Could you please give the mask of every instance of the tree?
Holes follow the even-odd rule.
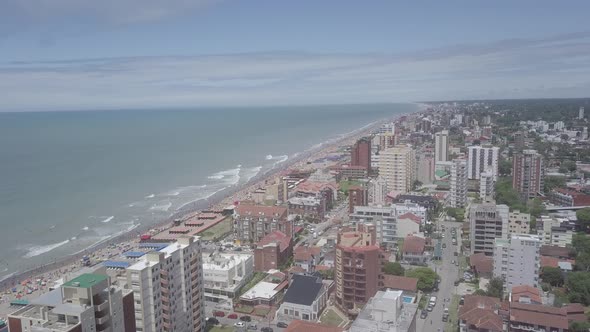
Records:
[[[414,269],[406,271],[406,276],[409,277],[418,279],[417,288],[422,291],[430,291],[433,289],[435,282],[437,278],[437,274],[431,269],[427,267],[419,267]]]
[[[405,270],[401,265],[400,263],[396,262],[388,262],[384,265],[383,269],[383,273],[387,274],[388,275],[400,276],[404,276],[405,272]]]
[[[496,297],[500,299],[501,300],[502,299],[503,291],[503,280],[500,278],[492,278],[489,283],[487,287],[487,295],[491,297]]]
[[[541,273],[541,277],[543,281],[548,283],[553,286],[558,287],[562,286],[564,281],[562,273],[560,268],[550,267],[544,267]]]
[[[590,208],[583,208],[585,209],[581,209],[576,212],[576,216],[578,221],[579,226],[586,231],[587,231],[590,225]]]
[[[512,209],[516,209],[522,212],[527,212],[526,206],[522,204],[521,198],[519,194],[512,186],[511,179],[502,179],[496,183],[495,189],[496,193],[496,204],[504,204],[508,205]]]
[[[547,212],[546,211],[545,207],[542,201],[538,198],[535,198],[529,201],[529,213],[534,217],[540,217],[543,213]]]
[[[456,219],[457,222],[463,222],[464,220],[464,218],[465,210],[460,208],[450,208],[450,207],[446,209],[447,215]]]
[[[568,274],[566,283],[566,287],[568,291],[568,300],[573,303],[580,303],[586,306],[590,304],[590,273],[584,272],[572,272]]]
[[[328,270],[323,270],[319,271],[323,279],[328,279],[333,280],[334,278],[334,269],[326,269]]]
[[[589,322],[577,321],[572,321],[569,326],[569,331],[574,332],[587,332],[589,329],[590,331],[590,324]]]
[[[566,185],[566,181],[564,177],[558,176],[547,176],[544,181],[544,187],[543,189],[545,193],[549,193],[550,192],[555,188],[557,188],[562,187]]]
[[[502,176],[510,176],[512,172],[512,166],[513,168],[512,162],[506,159],[501,159],[498,166],[499,174]]]
[[[485,290],[481,289],[478,289],[472,294],[482,296],[487,296],[487,292]]]

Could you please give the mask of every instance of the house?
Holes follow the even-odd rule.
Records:
[[[287,319],[297,319],[307,321],[316,321],[327,304],[328,300],[328,284],[333,282],[323,282],[321,277],[310,275],[296,274],[293,275],[283,301],[277,313],[277,317],[287,317]]]
[[[469,257],[471,269],[479,276],[484,276],[488,277],[492,275],[493,269],[493,257],[487,256],[483,253],[477,253],[473,254]]]
[[[484,296],[466,295],[464,298],[464,303],[459,310],[459,328],[460,332],[502,332],[506,330],[504,327],[503,320],[499,313],[502,304],[498,298]]]
[[[571,321],[586,321],[583,307],[578,304],[572,304],[559,308],[534,304],[528,304],[513,302],[510,305],[510,331],[516,332],[543,331],[567,331]]]
[[[402,251],[402,257],[405,262],[417,264],[426,262],[425,245],[425,239],[420,237],[414,236],[407,236],[404,240]]]
[[[277,269],[282,265],[286,263],[292,255],[293,245],[292,238],[280,231],[275,231],[265,236],[256,244],[256,248],[254,250],[254,257],[255,271],[264,272],[273,269]]]
[[[571,258],[571,251],[569,248],[551,245],[543,245],[540,249],[540,255],[543,256],[555,257],[556,258],[565,260]]]
[[[329,266],[333,268],[335,265],[335,252],[333,251],[324,254],[323,259],[322,265]]]
[[[310,272],[314,271],[314,267],[319,264],[321,260],[322,252],[320,247],[312,247],[300,246],[295,249],[294,253],[293,258],[294,265],[302,268],[306,272]]]
[[[422,219],[411,212],[407,212],[397,217],[397,237],[404,238],[410,235],[414,235],[420,233],[420,227]]]
[[[417,293],[417,288],[418,278],[413,278],[400,276],[388,275],[383,275],[382,281],[383,285],[383,288],[388,288],[394,290],[399,290],[410,293]]]
[[[512,287],[510,295],[509,301],[514,302],[532,304],[543,304],[541,296],[539,289],[533,287],[529,285],[520,285]]]
[[[312,331],[317,332],[342,332],[345,330],[342,328],[311,322],[299,320],[295,320],[290,323],[285,332],[308,332]]]
[[[286,284],[287,283],[282,283],[278,284],[262,280],[244,294],[240,296],[240,303],[244,305],[248,305],[253,306],[262,304],[265,305],[273,305]]]

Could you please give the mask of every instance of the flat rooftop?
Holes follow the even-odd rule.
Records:
[[[102,282],[103,281],[108,279],[108,276],[100,274],[91,274],[83,274],[63,284],[64,287],[71,287],[90,288]]]

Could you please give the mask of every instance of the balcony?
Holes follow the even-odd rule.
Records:
[[[109,307],[109,302],[107,301],[105,301],[98,305],[95,305],[95,312],[101,312]]]
[[[96,323],[99,325],[103,325],[109,322],[110,320],[110,315],[106,315],[108,316],[101,317],[96,319]]]

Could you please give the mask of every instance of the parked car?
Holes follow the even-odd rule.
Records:
[[[422,310],[421,313],[420,318],[424,319],[427,318],[428,312],[426,310]]]
[[[234,326],[239,328],[244,327],[245,327],[245,323],[240,321],[235,323],[234,322]]]
[[[238,317],[239,316],[235,313],[231,313],[233,314],[229,314],[227,317],[227,318],[232,319],[237,319]]]
[[[277,327],[283,328],[287,328],[288,326],[288,324],[283,322],[278,322],[277,325]]]
[[[454,285],[454,286],[458,286],[460,284],[460,280],[455,280]]]
[[[213,317],[211,317],[206,320],[208,324],[213,325],[217,325],[219,324],[219,320]]]
[[[223,317],[225,316],[225,312],[221,311],[214,311],[213,314],[215,317]]]
[[[246,322],[251,322],[251,317],[247,315],[243,316],[242,317],[241,315],[240,320]]]
[[[257,330],[257,325],[255,324],[249,324],[248,326],[248,330]]]
[[[464,303],[464,296],[461,296],[459,303],[459,305],[463,305]]]
[[[273,332],[273,329],[269,327],[263,327],[262,329],[261,327],[261,332]]]

